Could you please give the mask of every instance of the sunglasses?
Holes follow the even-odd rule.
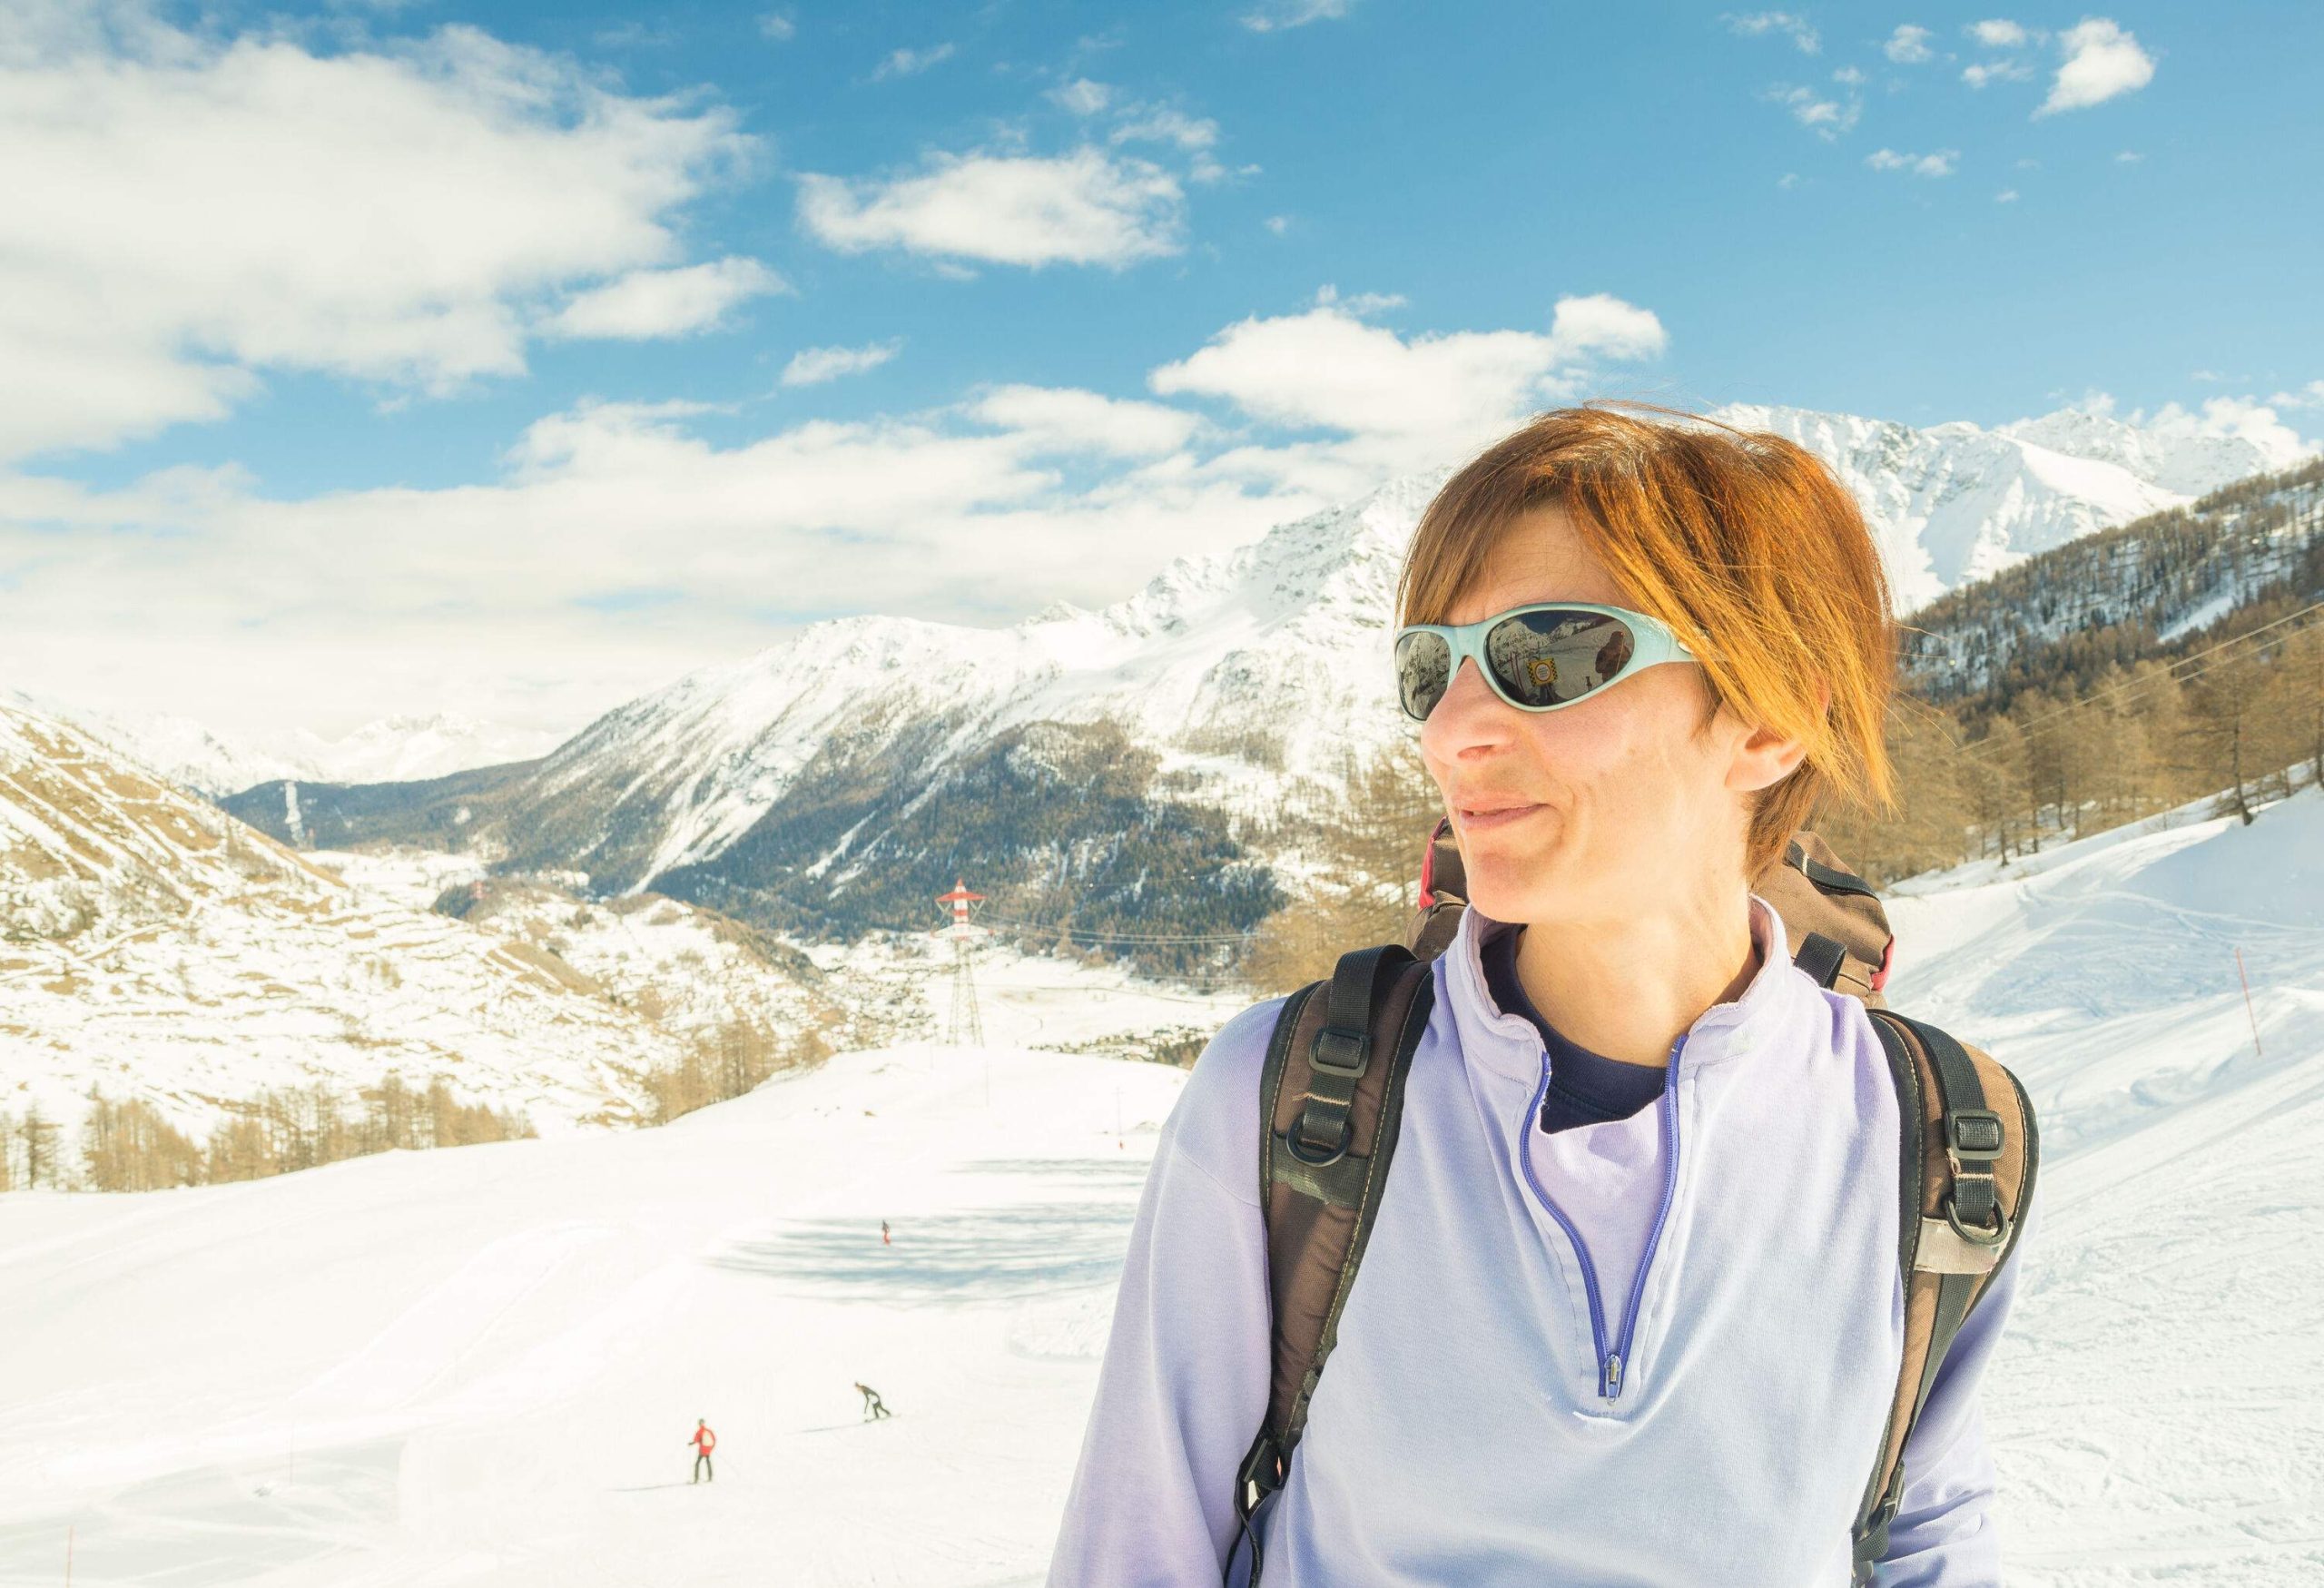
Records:
[[[1498,698],[1521,711],[1545,712],[1571,705],[1647,666],[1695,660],[1692,654],[1666,624],[1651,616],[1614,607],[1578,602],[1528,604],[1466,626],[1412,625],[1398,631],[1393,655],[1400,701],[1408,715],[1423,722],[1447,692],[1463,657],[1472,659]]]

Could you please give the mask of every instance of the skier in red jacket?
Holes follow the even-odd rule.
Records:
[[[711,1459],[716,1441],[714,1433],[709,1429],[705,1419],[698,1419],[697,1426],[689,1442],[697,1451],[692,1482],[700,1483],[706,1473],[714,1483],[714,1471]]]

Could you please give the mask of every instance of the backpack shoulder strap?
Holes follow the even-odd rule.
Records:
[[[1266,1418],[1237,1475],[1235,1511],[1253,1553],[1250,1583],[1259,1581],[1259,1543],[1251,1520],[1259,1504],[1284,1483],[1370,1233],[1397,1138],[1404,1080],[1433,1004],[1433,968],[1399,945],[1384,945],[1342,955],[1331,978],[1293,994],[1278,1018],[1263,1071],[1259,1156],[1261,1198],[1267,1236],[1273,1339],[1270,1397]]]
[[[1904,1448],[1956,1335],[2014,1248],[2021,1213],[2032,1193],[2038,1163],[2038,1132],[2030,1101],[2013,1074],[1988,1055],[1935,1027],[1883,1008],[1869,1011],[1896,1084],[1902,1133],[1899,1267],[1905,1288],[1905,1338],[1899,1376],[1886,1427],[1853,1531],[1855,1583],[1866,1584],[1887,1547],[1888,1529],[1902,1499]]]

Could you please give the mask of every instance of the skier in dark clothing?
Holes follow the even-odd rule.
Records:
[[[714,1468],[712,1464],[712,1454],[716,1442],[714,1434],[708,1427],[705,1419],[698,1419],[698,1425],[689,1442],[696,1451],[692,1482],[698,1483],[704,1480],[705,1474],[714,1483]]]
[[[885,1406],[878,1392],[859,1382],[852,1386],[863,1397],[865,1420],[874,1420],[893,1415]]]

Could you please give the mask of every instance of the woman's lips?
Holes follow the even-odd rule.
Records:
[[[1476,832],[1489,831],[1512,824],[1544,809],[1539,803],[1480,811],[1460,810],[1459,822],[1464,831]]]

